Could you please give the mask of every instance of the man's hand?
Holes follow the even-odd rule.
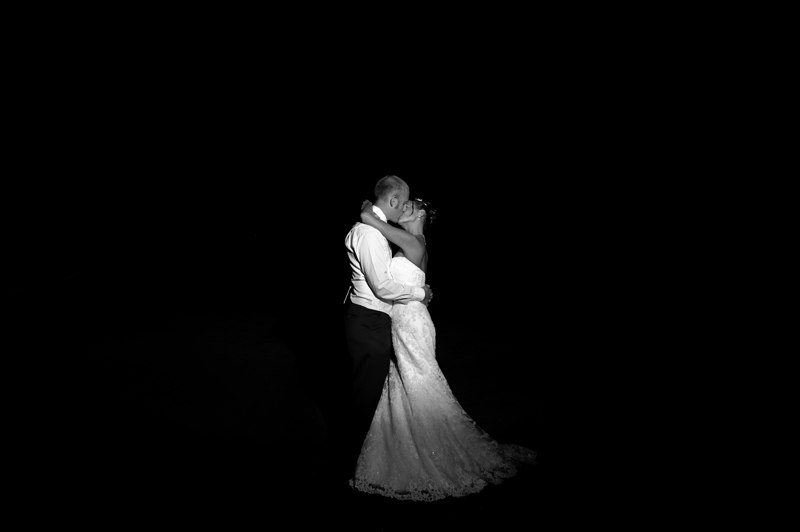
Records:
[[[427,306],[430,302],[432,298],[432,291],[429,285],[425,284],[423,288],[425,292],[425,297],[422,301],[423,304]]]

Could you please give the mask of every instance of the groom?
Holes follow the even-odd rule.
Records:
[[[428,285],[423,288],[395,283],[388,270],[392,258],[389,243],[377,229],[359,222],[352,227],[345,240],[351,271],[351,289],[345,312],[345,331],[348,351],[352,362],[352,383],[350,399],[350,423],[346,438],[344,456],[344,473],[348,479],[353,478],[359,454],[381,396],[390,361],[394,356],[392,342],[390,314],[393,302],[405,303],[421,300],[426,306],[432,294]],[[380,219],[397,223],[406,207],[410,193],[408,185],[397,176],[389,175],[379,180],[374,189],[375,198],[373,210]]]

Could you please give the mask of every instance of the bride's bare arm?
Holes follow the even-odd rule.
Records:
[[[372,209],[373,205],[370,201],[366,201],[362,204],[361,217],[362,222],[379,230],[387,240],[400,247],[407,256],[411,253],[420,252],[423,245],[417,238],[406,231],[395,227],[381,220]]]

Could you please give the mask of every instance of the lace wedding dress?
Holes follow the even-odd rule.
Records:
[[[382,394],[358,460],[353,486],[360,491],[379,494],[397,499],[432,501],[451,496],[458,497],[478,492],[489,483],[496,484],[516,474],[516,463],[533,463],[536,452],[519,446],[499,444],[481,429],[466,413],[453,395],[435,359],[435,329],[426,306],[419,301],[406,304],[394,304],[392,311],[392,338],[397,362],[392,361]],[[389,270],[397,281],[407,285],[424,286],[425,273],[405,257],[394,257]]]

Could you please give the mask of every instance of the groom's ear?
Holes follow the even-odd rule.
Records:
[[[393,208],[397,208],[397,206],[399,203],[399,198],[396,197],[398,196],[392,196],[390,200],[390,206]]]

